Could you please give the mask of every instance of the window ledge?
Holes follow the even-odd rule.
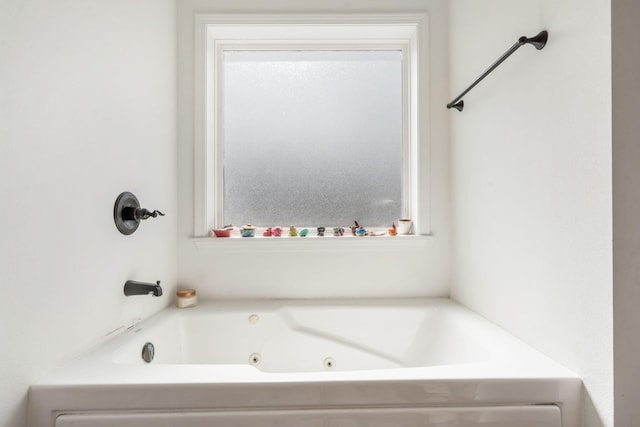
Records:
[[[243,252],[247,251],[256,252],[358,252],[401,251],[426,248],[433,239],[433,235],[407,235],[405,236],[365,236],[361,237],[347,236],[335,237],[331,236],[319,237],[315,236],[301,237],[231,237],[227,238],[205,237],[191,238],[198,250],[205,251]]]

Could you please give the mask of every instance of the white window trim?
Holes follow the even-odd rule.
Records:
[[[403,107],[403,129],[407,130],[403,136],[403,162],[410,160],[403,168],[403,214],[414,219],[416,234],[429,235],[429,221],[427,212],[418,212],[418,194],[422,198],[429,197],[425,188],[419,188],[418,164],[428,167],[427,155],[419,162],[420,151],[428,149],[428,132],[419,132],[419,127],[424,127],[418,120],[426,121],[426,111],[419,111],[418,107],[427,105],[428,80],[424,77],[419,79],[418,54],[426,56],[426,16],[422,14],[389,14],[284,15],[219,15],[204,14],[196,15],[195,36],[195,100],[194,199],[194,237],[206,236],[214,222],[220,226],[222,195],[222,144],[218,144],[220,115],[216,103],[217,94],[219,90],[219,74],[217,68],[223,50],[236,48],[241,49],[282,49],[286,47],[328,49],[401,49],[403,53],[404,92]]]

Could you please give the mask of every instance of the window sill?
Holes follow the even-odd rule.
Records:
[[[213,251],[220,250],[226,252],[268,252],[272,253],[283,252],[369,252],[392,251],[402,251],[426,248],[433,239],[433,235],[406,235],[404,236],[366,236],[362,237],[346,236],[335,237],[331,236],[319,237],[315,236],[301,237],[231,237],[227,238],[205,237],[191,238],[195,245],[200,251]]]

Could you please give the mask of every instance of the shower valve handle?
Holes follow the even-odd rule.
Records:
[[[145,220],[151,217],[164,216],[165,214],[157,210],[151,211],[143,208],[125,207],[122,215],[125,220],[134,220],[138,221],[141,220]]]
[[[151,217],[155,218],[159,215],[164,216],[166,215],[158,210],[152,211],[141,207],[137,198],[131,192],[123,192],[117,197],[114,207],[114,219],[116,226],[121,233],[125,235],[129,235],[136,231],[139,225],[141,220],[145,220]]]
[[[162,216],[166,215],[165,214],[157,210],[155,210],[151,212],[144,208],[140,208],[142,209],[136,209],[135,214],[134,214],[136,219],[146,220],[150,217],[157,217],[158,215]]]

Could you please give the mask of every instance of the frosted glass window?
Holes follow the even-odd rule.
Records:
[[[249,223],[260,226],[314,225],[335,226],[351,225],[356,220],[368,227],[388,227],[402,215],[403,138],[402,95],[402,51],[256,51],[234,50],[223,52],[222,86],[223,222],[239,225]]]

